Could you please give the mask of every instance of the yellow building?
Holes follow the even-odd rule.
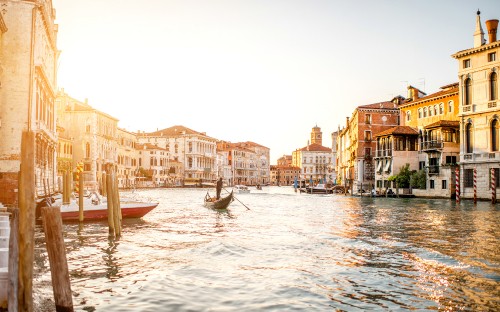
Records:
[[[400,106],[401,116],[401,123],[418,131],[418,166],[409,169],[425,170],[427,180],[425,190],[414,190],[413,193],[418,196],[445,197],[452,197],[455,192],[455,170],[459,153],[459,119],[458,114],[459,108],[458,83],[442,86],[440,91],[427,95],[412,86],[408,86],[408,99]]]
[[[459,68],[458,72],[459,84],[459,113],[461,134],[460,155],[460,189],[462,197],[470,198],[474,197],[474,171],[476,171],[477,198],[491,199],[498,191],[499,186],[500,158],[500,106],[498,94],[499,83],[498,78],[498,73],[500,69],[500,43],[497,39],[497,33],[498,19],[486,21],[489,43],[485,41],[479,10],[476,17],[476,26],[474,34],[474,43],[473,48],[457,52],[451,56],[458,61]],[[496,179],[496,185],[492,189],[492,174]]]

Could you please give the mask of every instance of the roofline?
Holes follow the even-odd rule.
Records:
[[[500,47],[500,41],[496,40],[498,41],[496,41],[492,43],[480,46],[480,47],[463,50],[451,55],[453,58],[457,59],[473,54],[484,51],[499,47]]]

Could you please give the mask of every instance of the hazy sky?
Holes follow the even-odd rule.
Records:
[[[458,63],[449,55],[473,46],[476,12],[480,8],[482,22],[491,19],[500,19],[500,1],[494,0],[344,1],[294,0],[139,0],[53,0],[59,26],[58,49],[62,51],[59,61],[58,84],[71,96],[82,101],[86,98],[93,107],[119,119],[119,127],[132,131],[153,131],[175,125],[182,125],[215,138],[234,142],[252,141],[270,148],[272,164],[278,158],[306,145],[312,128],[317,124],[323,131],[323,145],[331,147],[330,133],[345,125],[345,120],[357,106],[389,100],[396,95],[406,96],[406,85],[411,84],[429,93],[437,92],[441,86],[458,81],[457,75]]]

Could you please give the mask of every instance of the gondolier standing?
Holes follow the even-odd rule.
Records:
[[[220,199],[220,195],[222,188],[223,184],[222,177],[220,177],[216,184],[216,198],[217,200]]]

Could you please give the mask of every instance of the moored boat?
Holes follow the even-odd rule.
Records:
[[[101,196],[96,192],[92,192],[90,196],[85,196],[83,201],[84,205],[83,211],[84,215],[84,221],[90,221],[107,220],[108,216],[108,211],[106,198]],[[142,217],[158,206],[159,202],[150,202],[128,199],[121,199],[120,204],[122,218],[140,218]],[[60,207],[62,221],[79,221],[79,205],[78,198],[72,198],[69,204],[63,204],[60,198],[54,201],[51,206]]]
[[[208,208],[217,209],[226,209],[233,200],[233,191],[231,191],[229,195],[225,197],[221,197],[218,201],[215,197],[211,197],[207,191],[207,193],[204,199],[204,206]]]

